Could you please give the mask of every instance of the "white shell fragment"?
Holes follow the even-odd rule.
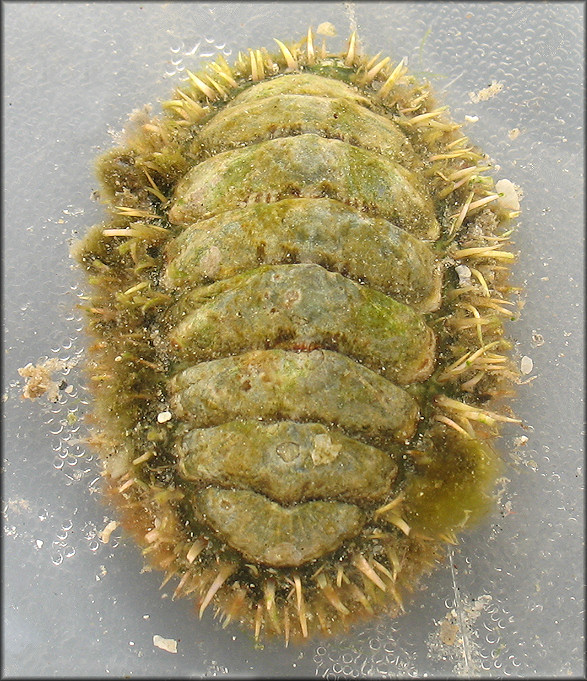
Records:
[[[520,207],[519,199],[513,183],[507,179],[501,179],[496,183],[495,188],[499,196],[497,202],[500,208],[507,210],[519,211]]]
[[[522,374],[526,375],[531,373],[533,369],[533,360],[527,356],[523,356],[520,363],[520,369]]]
[[[153,636],[153,646],[157,647],[170,653],[177,654],[177,640],[168,638],[161,637],[161,636],[157,634]]]
[[[463,264],[462,264],[455,267],[455,270],[459,278],[459,286],[467,286],[471,284],[471,272],[470,268]]]

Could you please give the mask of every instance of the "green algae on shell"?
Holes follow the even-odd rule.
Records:
[[[224,212],[215,217],[192,223],[167,245],[168,264],[163,278],[169,288],[204,284],[227,278],[254,268],[259,264],[315,263],[330,271],[334,271],[409,304],[423,313],[437,308],[440,303],[441,269],[430,246],[388,221],[369,217],[333,199],[286,199],[272,203],[262,203]]]
[[[330,349],[351,357],[399,384],[407,384],[432,373],[435,345],[434,334],[411,307],[314,264],[276,266],[263,266],[208,286],[197,288],[179,297],[178,302],[169,310],[170,324],[174,326],[168,337],[181,358],[198,361],[236,354],[255,349],[272,348],[294,349],[318,347]]]
[[[501,406],[487,407],[502,396],[516,375],[507,356],[502,321],[510,316],[507,279],[509,211],[500,208],[487,162],[432,97],[429,86],[410,75],[404,65],[360,55],[354,34],[343,54],[330,54],[314,45],[313,32],[275,54],[253,49],[230,65],[221,57],[179,86],[159,117],[138,121],[121,144],[97,161],[102,197],[109,209],[109,220],[92,228],[74,252],[88,274],[90,291],[85,309],[94,343],[87,362],[94,398],[92,441],[100,453],[111,500],[152,565],[179,579],[173,596],[194,596],[200,615],[212,604],[227,625],[232,619],[249,628],[256,640],[273,633],[288,640],[338,633],[356,620],[384,610],[396,615],[403,610],[403,598],[440,559],[445,545],[488,508],[500,460],[490,445],[500,422],[513,420]]]
[[[215,427],[189,429],[178,443],[178,458],[181,475],[186,479],[203,485],[212,484],[222,487],[249,488],[285,505],[313,499],[335,499],[357,503],[383,501],[390,491],[399,467],[389,454],[318,423],[302,423],[290,421],[264,422],[244,420],[227,422]]]
[[[276,567],[296,567],[320,557],[337,549],[345,539],[356,536],[364,525],[365,515],[356,505],[333,501],[308,501],[287,507],[267,499],[265,495],[246,490],[227,490],[209,486],[197,494],[196,508],[230,545],[238,550],[251,561]]]
[[[169,213],[170,223],[183,225],[258,201],[272,201],[293,196],[308,198],[329,197],[390,220],[416,236],[429,239],[438,238],[439,230],[432,201],[424,190],[420,177],[398,163],[371,151],[345,143],[337,139],[323,138],[315,134],[304,134],[297,136],[280,138],[217,154],[194,166],[177,186]]]
[[[422,165],[406,136],[396,124],[384,117],[347,98],[331,98],[320,96],[282,94],[262,99],[252,104],[247,102],[236,105],[236,99],[216,115],[202,128],[198,136],[196,149],[202,149],[209,155],[276,138],[312,133],[376,152],[407,167],[418,168]]]
[[[417,402],[406,392],[388,380],[342,354],[322,349],[300,352],[271,349],[255,351],[194,364],[174,375],[168,382],[169,400],[175,414],[196,427],[214,426],[236,418],[272,420],[282,419],[320,422],[326,425],[334,425],[376,443],[380,440],[404,441],[414,433],[418,416]]]

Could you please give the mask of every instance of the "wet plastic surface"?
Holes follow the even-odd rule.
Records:
[[[4,4],[5,221],[3,239],[4,278],[3,647],[3,676],[256,676],[458,676],[580,676],[583,672],[583,275],[583,29],[583,3],[28,3]],[[188,599],[172,603],[173,582],[159,591],[161,575],[142,571],[141,551],[116,528],[107,545],[98,536],[114,515],[100,500],[99,462],[83,445],[79,420],[89,409],[79,364],[54,373],[61,386],[58,402],[21,400],[23,381],[16,369],[54,356],[73,364],[83,356],[84,340],[77,305],[81,278],[68,257],[68,244],[101,218],[101,207],[90,197],[97,184],[90,166],[95,155],[109,147],[131,110],[167,96],[184,71],[221,50],[229,60],[245,47],[273,46],[272,38],[293,39],[326,20],[335,24],[340,37],[328,40],[331,49],[341,49],[351,28],[358,28],[367,52],[409,58],[410,71],[430,74],[442,102],[450,105],[455,120],[471,119],[464,131],[501,166],[495,175],[521,185],[525,195],[514,243],[520,254],[512,282],[525,287],[521,320],[511,327],[517,358],[530,357],[534,363],[513,405],[527,427],[506,427],[502,443],[505,470],[495,514],[464,536],[447,561],[409,602],[408,613],[395,622],[383,617],[342,637],[284,649],[277,640],[256,651],[250,637],[233,626],[222,631],[209,612],[199,621]],[[452,646],[441,642],[440,634],[453,611],[460,630]],[[474,103],[470,96],[494,82],[504,85],[492,98]],[[153,646],[154,634],[177,640],[176,655]]]

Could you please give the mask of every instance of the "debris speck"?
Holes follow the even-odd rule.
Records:
[[[118,522],[114,521],[110,521],[106,526],[101,532],[99,536],[102,542],[106,544],[109,542],[112,533],[118,526]]]
[[[47,398],[52,402],[57,402],[59,398],[59,383],[52,378],[53,372],[62,370],[67,367],[67,361],[57,358],[50,358],[44,362],[34,365],[30,363],[23,367],[18,369],[18,373],[27,380],[22,393],[22,398],[34,400],[47,392]]]
[[[314,437],[313,443],[312,454],[311,454],[314,465],[318,466],[330,463],[335,460],[338,456],[342,447],[341,445],[335,445],[327,434],[319,434]]]
[[[153,644],[154,646],[173,654],[177,653],[177,640],[168,638],[161,637],[160,635],[153,635]]]
[[[508,138],[513,141],[514,140],[519,136],[521,131],[517,128],[514,128],[508,131]]]
[[[172,417],[172,415],[170,411],[164,411],[160,413],[159,413],[157,417],[157,421],[160,423],[164,423],[169,421]]]
[[[512,502],[508,500],[504,505],[504,509],[501,516],[505,517],[514,513],[516,513],[511,509],[513,508],[512,503]]]
[[[333,37],[337,34],[335,26],[329,22],[324,22],[319,24],[316,31],[320,35],[329,37]]]
[[[30,502],[24,498],[14,498],[6,501],[5,511],[8,510],[18,513],[26,512],[30,512],[31,510]],[[2,514],[6,517],[5,513]]]
[[[490,99],[499,93],[504,87],[503,83],[493,80],[490,85],[482,89],[476,93],[472,92],[469,92],[469,98],[473,103],[477,103],[481,101],[486,101]]]
[[[440,623],[439,637],[442,643],[446,645],[452,646],[455,644],[459,631],[459,627],[456,621],[456,614],[454,610],[445,616],[445,617]]]
[[[454,663],[454,671],[457,676],[464,676],[468,678],[480,675],[481,667],[483,660],[479,643],[480,628],[476,627],[475,622],[487,608],[492,600],[491,595],[485,594],[475,598],[464,596],[458,606],[447,611],[443,619],[435,621],[436,626],[428,639],[428,648],[429,656],[444,663],[450,662]]]

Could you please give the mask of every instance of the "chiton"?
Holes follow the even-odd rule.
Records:
[[[507,273],[514,255],[506,248],[515,211],[496,191],[487,158],[435,102],[428,85],[409,74],[404,63],[362,55],[354,33],[342,54],[330,54],[311,32],[289,46],[277,40],[279,51],[251,50],[230,65],[221,56],[179,86],[159,116],[135,115],[123,144],[99,158],[100,195],[110,214],[77,245],[76,256],[88,274],[87,328],[94,339],[87,364],[95,401],[90,439],[101,454],[109,494],[126,529],[135,536],[152,565],[178,580],[174,595],[195,597],[200,616],[211,603],[227,625],[232,619],[248,626],[255,635],[278,634],[288,640],[339,632],[355,620],[385,610],[395,615],[403,610],[403,597],[442,557],[445,545],[487,508],[500,462],[490,443],[500,422],[516,420],[495,401],[507,394],[517,375],[508,356],[502,321],[513,316]]]

